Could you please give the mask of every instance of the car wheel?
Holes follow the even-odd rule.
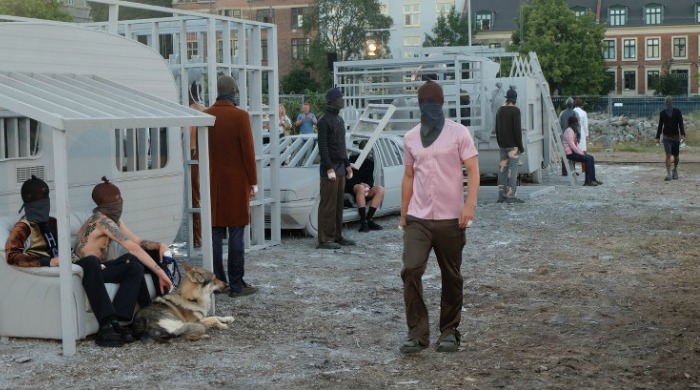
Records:
[[[320,199],[317,199],[312,206],[309,214],[309,218],[306,225],[305,229],[304,229],[307,234],[313,237],[317,237],[318,233],[318,211],[319,207]]]

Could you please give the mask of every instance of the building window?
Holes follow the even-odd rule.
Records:
[[[687,58],[687,37],[673,37],[672,41],[673,43],[673,58]]]
[[[37,121],[26,117],[0,117],[0,156],[0,161],[2,161],[19,158],[35,158],[41,150],[39,131],[39,126]]]
[[[162,168],[166,166],[168,159],[168,143],[167,128],[130,128],[126,129],[115,129],[116,151],[116,168],[123,172],[129,172],[150,170]]]
[[[302,59],[307,57],[309,52],[309,38],[296,38],[298,39],[293,39],[291,44],[292,48],[292,59]]]
[[[414,4],[410,5],[403,5],[404,21],[404,27],[416,27],[420,26],[420,4]]]
[[[612,39],[607,39],[603,41],[603,58],[606,60],[615,60],[616,58],[616,40]]]
[[[220,9],[217,11],[219,15],[227,17],[240,18],[241,18],[242,14],[240,9]]]
[[[584,7],[578,6],[574,7],[573,6],[572,10],[577,17],[583,16],[586,12],[588,10]]]
[[[607,92],[614,91],[612,92],[617,92],[617,86],[616,82],[617,76],[615,71],[607,71],[605,72],[606,80],[606,86]]]
[[[385,3],[380,3],[380,13],[385,16],[390,16],[390,8],[389,4]]]
[[[67,6],[73,6],[74,4],[74,0],[64,0],[64,5]]]
[[[671,78],[675,80],[679,87],[683,90],[687,92],[689,83],[689,75],[688,70],[676,69],[670,71]]]
[[[646,59],[660,59],[660,38],[647,38],[646,43]]]
[[[625,26],[627,17],[627,9],[628,8],[624,7],[617,6],[609,8],[609,26]]]
[[[223,53],[223,40],[221,39],[217,39],[217,62],[224,62]],[[231,57],[235,57],[238,53],[237,52],[237,40],[231,40],[230,43],[230,55]]]
[[[491,12],[481,11],[476,13],[476,29],[483,31],[489,31],[493,23],[493,18]]]
[[[292,29],[298,29],[303,27],[303,21],[305,12],[305,8],[292,8],[291,13],[291,18],[292,16],[291,23]]]
[[[187,57],[188,59],[192,59],[193,57],[198,55],[198,45],[196,40],[188,40],[187,45]]]
[[[436,17],[446,17],[449,13],[451,9],[455,6],[455,4],[454,0],[450,1],[440,1],[436,2]]]
[[[644,13],[645,25],[657,25],[662,23],[662,11],[663,9],[661,5],[657,4],[652,4],[645,6]]]
[[[695,14],[696,22],[699,23],[700,23],[700,3],[697,3],[695,6]]]
[[[647,72],[646,85],[646,89],[649,90],[655,90],[657,86],[658,82],[660,78],[660,71],[658,70],[648,70]]]
[[[419,36],[405,36],[403,39],[403,46],[406,47],[420,47],[421,45],[421,37]]]
[[[259,22],[269,23],[273,23],[273,16],[274,18],[273,10],[270,8],[266,8],[264,9],[258,9],[256,12],[256,20]]]
[[[636,39],[623,39],[623,59],[627,60],[636,59]]]
[[[631,70],[633,71],[624,71],[623,74],[624,90],[636,90],[636,71]]]
[[[261,42],[262,57],[262,61],[268,61],[268,43],[267,39],[262,39]]]

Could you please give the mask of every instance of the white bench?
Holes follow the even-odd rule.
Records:
[[[20,337],[54,339],[62,339],[59,276],[59,267],[20,267],[12,266],[7,263],[4,249],[11,229],[22,215],[0,217],[0,241],[3,249],[0,254],[0,337]],[[71,287],[73,292],[72,301],[76,315],[76,333],[78,340],[97,332],[98,324],[82,286],[81,280],[83,273],[81,266],[72,264]],[[85,213],[72,213],[70,219],[71,244],[74,242],[75,235],[84,222],[91,214]],[[106,287],[110,297],[114,298],[119,284],[106,283]],[[146,273],[145,278],[152,296],[155,297],[155,289],[150,275]]]

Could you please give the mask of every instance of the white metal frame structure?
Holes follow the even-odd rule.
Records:
[[[58,223],[59,257],[63,259],[71,259],[70,231],[68,224],[69,205],[68,194],[69,189],[68,150],[67,134],[82,131],[102,131],[106,129],[195,126],[199,128],[203,156],[207,154],[207,126],[213,125],[215,118],[175,103],[140,92],[95,75],[82,75],[10,72],[0,71],[0,107],[15,113],[35,120],[53,129],[52,149],[55,190],[55,213]],[[73,355],[76,349],[75,320],[74,307],[69,303],[72,293],[70,285],[71,265],[70,261],[60,261],[60,272],[63,353],[67,356]],[[211,245],[210,220],[208,162],[200,164],[202,200],[202,219]],[[211,248],[204,252],[204,258],[211,259]]]
[[[505,102],[505,93],[510,86],[514,86],[518,93],[517,105],[521,111],[521,125],[526,152],[520,160],[519,174],[529,174],[533,182],[540,183],[543,169],[551,164],[551,134],[547,130],[546,101],[552,99],[539,88],[537,76],[534,72],[518,72],[511,64],[520,63],[518,54],[499,49],[490,49],[478,47],[436,47],[417,50],[417,57],[398,59],[335,62],[334,67],[334,84],[344,90],[345,108],[341,114],[350,128],[360,119],[361,112],[370,104],[393,104],[397,109],[386,127],[386,131],[402,135],[420,122],[416,91],[426,78],[433,79],[442,86],[445,98],[444,109],[446,117],[468,127],[477,146],[482,174],[496,175],[498,171],[499,155],[494,128],[495,113],[499,106]]]
[[[88,0],[109,5],[109,22],[84,24],[90,28],[99,29],[147,44],[153,49],[160,52],[161,42],[166,39],[172,44],[173,53],[169,53],[167,60],[179,86],[181,103],[188,104],[191,82],[197,82],[204,87],[204,105],[212,105],[216,98],[216,79],[223,74],[231,75],[238,82],[239,107],[249,112],[253,131],[260,193],[270,195],[251,200],[251,223],[245,236],[247,249],[259,249],[281,243],[279,175],[279,135],[277,131],[270,131],[270,146],[263,150],[263,124],[278,124],[279,84],[277,53],[277,26],[272,24],[183,10],[115,0]],[[118,21],[119,8],[134,8],[161,12],[174,15],[168,18]],[[271,161],[269,188],[262,188],[264,161]],[[265,207],[273,210],[269,221],[270,239],[265,238]],[[186,191],[187,206],[191,205],[190,180],[189,169],[186,169]],[[189,223],[192,227],[192,213],[199,210],[187,207]],[[189,139],[184,137],[185,150],[189,150]],[[188,43],[191,51],[196,51],[197,55],[188,56]],[[186,160],[186,167],[198,161]],[[263,53],[265,40],[268,52]],[[190,228],[189,244],[193,242]]]

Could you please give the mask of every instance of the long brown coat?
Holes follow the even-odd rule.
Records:
[[[212,226],[217,227],[244,226],[250,224],[250,189],[252,185],[257,185],[257,175],[253,137],[250,125],[249,114],[227,101],[219,100],[213,106],[203,111],[216,117],[215,124],[208,130],[211,190]]]

